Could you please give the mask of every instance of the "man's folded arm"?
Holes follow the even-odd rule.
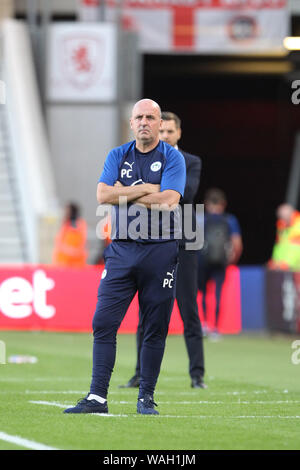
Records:
[[[119,197],[127,197],[126,201],[129,202],[141,197],[160,191],[160,186],[158,185],[148,183],[132,186],[128,186],[116,185],[112,186],[105,184],[107,183],[99,182],[97,188],[97,200],[99,204],[106,204],[119,205],[120,201]]]
[[[169,189],[171,190],[166,190],[159,192],[154,193],[139,197],[134,202],[138,204],[144,204],[147,208],[151,208],[152,205],[159,205],[161,210],[171,210],[175,208],[178,204],[181,196],[179,192]]]

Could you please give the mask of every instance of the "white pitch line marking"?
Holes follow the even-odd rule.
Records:
[[[243,396],[247,395],[265,393],[267,392],[252,391],[254,392],[216,392],[204,391],[206,392],[192,391],[180,392],[173,391],[172,394],[180,396],[199,397],[202,393],[209,397],[218,396],[228,396],[232,395],[234,396],[243,395]],[[58,395],[62,394],[71,395],[82,395],[84,396],[88,393],[87,390],[29,390],[25,390],[25,394],[31,395],[32,394],[51,394]],[[123,390],[121,389],[117,391],[113,390],[109,390],[109,395],[128,395],[135,390]],[[16,394],[24,394],[24,391],[20,392],[8,390],[5,391],[1,390],[0,393],[2,395],[13,393]],[[170,395],[170,392],[156,391],[156,396]],[[286,394],[289,392],[283,391],[284,392],[276,391],[272,393],[281,394]]]
[[[200,415],[191,415],[187,416],[177,415],[159,415],[154,418],[166,418],[189,419],[193,418],[196,419],[300,419],[300,416],[297,415],[295,416],[267,415],[267,416],[254,415],[234,416]],[[68,404],[64,404],[55,402],[41,401],[29,401],[29,403],[45,405],[51,406],[55,406],[61,408],[65,408],[72,405]],[[90,413],[94,416],[111,417],[136,417],[141,416],[138,414],[127,415],[125,414],[110,414]]]
[[[211,405],[249,405],[264,404],[262,405],[271,404],[299,404],[300,401],[285,400],[287,401],[239,401],[235,402],[215,401],[160,401],[159,403],[162,405],[196,405],[200,404]],[[131,401],[111,401],[111,403],[118,404],[132,404],[136,402]]]
[[[36,404],[46,405],[51,406],[55,406],[61,408],[65,408],[73,405],[68,405],[56,402],[40,401],[29,401],[29,403]]]
[[[284,416],[278,415],[262,416],[256,415],[250,416],[252,415],[247,415],[245,416],[239,416],[229,418],[231,419],[242,419],[246,418],[261,419],[300,419],[300,416],[297,415],[293,416]]]
[[[118,414],[102,413],[103,414],[99,413],[92,413],[92,415],[100,416],[105,417],[124,417],[128,418],[129,416],[130,415],[122,414]]]
[[[285,416],[277,415],[261,416],[257,415],[235,416],[228,417],[230,416],[199,415],[195,416],[187,416],[165,415],[161,415],[158,417],[165,418],[184,418],[189,419],[193,418],[204,419],[246,419],[294,419],[300,419],[300,416]]]
[[[176,390],[171,393],[178,395],[198,395],[201,393],[209,394],[209,396],[222,395],[241,395],[262,394],[266,394],[271,392],[267,390],[231,391],[212,391],[210,390],[198,392],[193,390],[185,392],[177,392]],[[33,382],[45,382],[49,381],[53,382],[53,378],[41,378],[27,379],[15,378],[11,377],[9,378],[1,378],[1,382]],[[77,393],[86,395],[87,391],[37,391],[39,390],[34,391],[26,390],[26,393],[50,393],[48,394],[63,393],[68,394]],[[69,378],[57,377],[55,380],[59,382],[82,381],[89,382],[89,379],[79,378]],[[132,390],[121,389],[117,391],[113,390],[109,390],[109,394],[115,394],[128,393]],[[274,390],[270,393],[282,394],[286,394],[291,393],[286,389],[284,390]],[[157,390],[156,393],[158,395],[169,395],[169,392],[165,392]],[[8,391],[0,391],[0,394],[11,393]],[[112,384],[112,387],[117,385],[116,384]],[[15,393],[25,393],[23,392],[14,392]],[[118,383],[122,382],[121,379]]]
[[[86,395],[88,390],[25,390],[26,394],[71,394]],[[245,392],[247,391],[217,392],[206,391],[204,392],[200,392],[210,396],[231,395],[235,396],[242,395],[261,394],[270,393],[266,391],[255,391]],[[192,391],[182,392],[173,391],[172,394],[182,396],[199,396],[199,392],[200,391]],[[113,395],[128,394],[134,390],[125,390],[121,389],[117,391],[110,390],[108,395]],[[169,395],[170,392],[156,391],[156,396]],[[287,391],[275,391],[272,393],[281,394],[287,394]],[[0,391],[0,394],[6,394],[11,393],[11,391]],[[25,392],[12,392],[17,393],[23,394]]]
[[[201,404],[210,405],[255,405],[260,404],[264,405],[283,404],[299,404],[300,400],[282,400],[264,401],[260,400],[250,401],[240,400],[232,402],[220,401],[198,400],[200,401],[160,401],[160,405],[203,405]],[[114,400],[111,400],[110,403],[117,404],[134,404],[135,401],[122,400],[118,401]],[[58,395],[61,394],[68,394],[68,392],[48,392],[33,392],[36,393],[47,394],[54,393]],[[36,401],[29,401],[32,403],[49,404],[53,404],[58,402]],[[83,394],[83,392],[72,392],[72,394]]]
[[[54,448],[25,438],[19,437],[21,436],[10,435],[4,432],[0,432],[0,440],[2,440],[23,447],[35,450],[60,450],[56,448]]]
[[[33,391],[29,390],[25,390],[25,394],[54,394],[58,395],[63,394],[72,394],[85,395],[89,392],[85,391],[72,390],[66,391],[58,391],[60,390],[54,391],[48,391],[42,390],[44,391],[39,390]]]
[[[261,404],[265,405],[272,404],[299,404],[299,401],[286,400],[288,401],[239,401],[235,402],[215,401],[160,401],[159,404],[162,405],[203,405],[201,404],[210,405],[252,405]],[[111,400],[110,403],[117,404],[134,404],[134,401],[119,401]]]
[[[65,408],[73,406],[72,404],[64,404],[56,402],[40,401],[29,401],[29,403],[38,404],[49,406],[54,406],[65,409]],[[104,413],[91,413],[94,415],[108,417],[128,417],[128,415],[118,414],[119,415],[114,414]]]

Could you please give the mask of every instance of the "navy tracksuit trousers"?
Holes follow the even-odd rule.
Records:
[[[118,329],[135,294],[138,290],[139,303],[143,314],[141,319],[144,332],[144,339],[141,351],[141,374],[139,395],[140,399],[146,394],[153,395],[160,369],[165,347],[165,343],[176,290],[176,275],[178,260],[178,241],[144,243],[133,241],[113,241],[106,249],[104,254],[105,266],[98,291],[98,300],[93,321],[94,344],[93,349],[93,368],[90,392],[106,399],[109,383],[115,362],[116,352],[116,337]]]
[[[203,337],[202,328],[199,317],[197,301],[198,284],[197,283],[198,264],[197,251],[192,250],[188,251],[183,247],[179,247],[179,262],[177,274],[176,291],[176,297],[180,313],[184,326],[184,337],[189,359],[189,373],[192,378],[203,377],[205,373],[204,358]],[[139,321],[137,332],[137,354],[136,375],[140,377],[140,352],[143,341],[143,330]],[[139,319],[141,316],[141,308],[139,311]]]
[[[215,283],[216,308],[215,315],[215,328],[217,329],[219,317],[220,307],[222,288],[225,281],[226,271],[226,266],[220,265],[216,265],[207,263],[200,249],[198,252],[198,289],[203,293],[202,303],[205,320],[206,322],[206,290],[207,284],[209,280],[213,280]]]

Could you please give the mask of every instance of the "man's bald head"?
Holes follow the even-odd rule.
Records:
[[[159,143],[159,131],[162,123],[160,106],[154,101],[150,99],[141,99],[133,107],[130,122],[131,128],[135,136],[137,148],[142,152],[147,152],[153,149]]]
[[[151,99],[145,98],[136,102],[132,109],[132,118],[135,112],[142,107],[143,108],[147,107],[148,109],[152,108],[154,110],[152,111],[158,112],[160,119],[161,117],[161,109],[158,103]]]

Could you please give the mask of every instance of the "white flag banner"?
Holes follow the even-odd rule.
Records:
[[[77,0],[77,8],[79,20],[85,22],[92,22],[99,21],[100,17],[100,0]]]
[[[290,27],[290,16],[286,0],[124,0],[122,4],[122,16],[124,25],[137,31],[139,35],[139,47],[142,52],[154,53],[187,52],[218,54],[231,53],[268,53],[284,51],[283,44],[283,38],[289,35]],[[116,0],[107,0],[106,17],[113,20],[116,13]]]
[[[49,31],[47,61],[47,98],[52,101],[111,102],[117,99],[117,46],[116,25],[107,23],[72,23],[52,24]]]
[[[283,9],[276,9],[270,10],[264,9],[254,11],[246,8],[243,12],[229,11],[221,11],[217,9],[208,9],[196,12],[196,21],[198,33],[195,40],[195,49],[201,52],[231,53],[264,52],[279,52],[284,50],[283,44],[283,40],[289,33],[288,25],[289,21],[287,10]]]

